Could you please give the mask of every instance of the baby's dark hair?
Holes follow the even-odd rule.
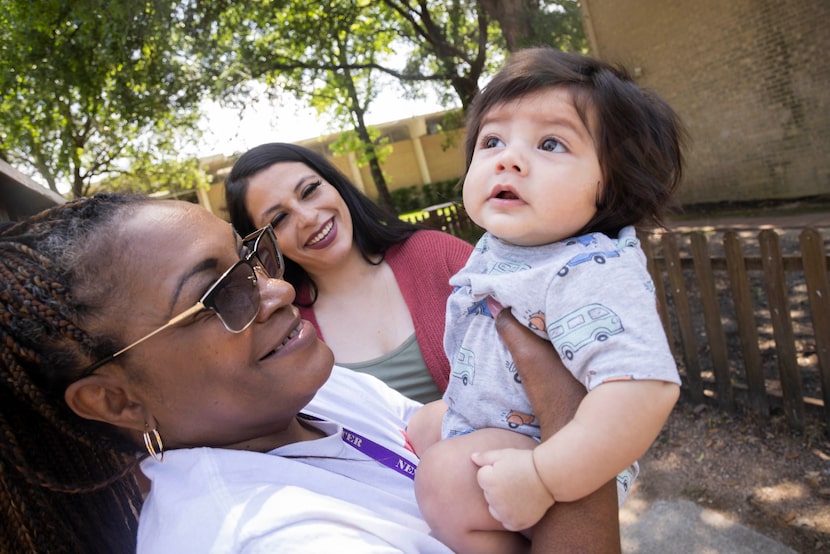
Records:
[[[465,147],[466,153],[466,169],[470,166],[483,120],[494,107],[546,89],[564,87],[571,92],[577,112],[592,135],[604,181],[597,197],[597,212],[580,233],[601,232],[614,236],[626,225],[661,226],[682,175],[684,132],[680,119],[671,107],[655,93],[642,88],[633,81],[626,70],[586,56],[543,47],[523,50],[513,54],[504,66],[473,100],[467,114]]]
[[[135,550],[137,515],[143,501],[132,471],[137,461],[137,447],[113,427],[83,419],[70,410],[64,399],[65,389],[95,357],[111,353],[112,342],[86,333],[83,322],[112,301],[105,268],[118,259],[112,255],[119,246],[108,236],[141,200],[115,195],[103,195],[67,203],[0,230],[0,442],[0,512],[4,521],[0,535],[0,552],[126,552]]]

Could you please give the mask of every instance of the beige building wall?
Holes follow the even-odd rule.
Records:
[[[382,166],[390,191],[458,178],[463,171],[463,130],[459,129],[443,132],[437,130],[444,113],[437,113],[379,125],[381,132],[391,139],[392,151]],[[337,134],[296,143],[323,155],[361,190],[371,198],[377,198],[377,191],[368,166],[359,168],[353,155],[333,155],[327,146],[337,139]],[[209,190],[200,193],[199,202],[222,218],[229,219],[224,197],[224,181],[236,157],[220,158],[214,157],[203,161],[209,173],[213,175],[213,183]]]
[[[422,136],[421,141],[428,164],[432,182],[439,182],[458,178],[464,172],[464,130],[458,129],[444,134]]]
[[[397,142],[392,144],[392,152],[384,164],[384,172],[387,184],[390,190],[411,184],[420,184],[423,182],[419,165],[414,149],[413,140],[406,140]]]
[[[679,194],[683,203],[793,198],[830,193],[830,66],[830,0],[698,0],[691,2],[660,0],[583,0],[585,28],[592,46],[592,54],[609,61],[620,62],[634,70],[640,84],[656,90],[681,114],[691,136],[686,175]]]

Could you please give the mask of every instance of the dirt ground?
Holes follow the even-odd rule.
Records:
[[[648,501],[686,499],[713,510],[801,553],[830,552],[830,444],[820,421],[811,416],[803,433],[794,433],[781,416],[773,415],[768,422],[754,421],[750,416],[741,414],[730,415],[709,406],[694,406],[681,398],[658,438],[644,458],[640,460],[641,473],[630,498],[640,498]]]

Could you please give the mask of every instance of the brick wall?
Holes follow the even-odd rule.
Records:
[[[683,203],[790,198],[830,193],[830,4],[830,0],[796,0],[785,2],[770,0],[583,0],[586,30],[592,45],[592,54],[609,61],[620,62],[639,73],[639,83],[657,91],[679,112],[693,139],[688,151],[688,169],[679,195]]]

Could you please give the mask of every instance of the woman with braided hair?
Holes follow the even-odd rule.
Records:
[[[417,463],[404,435],[408,418],[421,405],[400,395],[373,377],[334,367],[332,353],[292,304],[295,290],[282,279],[283,261],[270,226],[242,238],[229,224],[186,202],[106,195],[72,202],[0,230],[0,499],[2,552],[328,552],[450,552],[430,534],[415,501],[412,479]],[[614,490],[576,505],[559,505],[550,513],[550,536],[539,526],[533,549],[584,547],[599,551],[619,550]],[[580,401],[580,387],[558,364],[550,348],[505,317],[501,325],[523,377],[554,385],[543,392],[563,402],[537,402],[542,426],[560,426]],[[153,484],[145,500],[141,496],[134,470],[137,464]],[[562,379],[550,378],[551,366]]]
[[[135,481],[125,478],[137,462],[135,445],[113,426],[92,425],[74,414],[63,400],[63,393],[72,375],[63,368],[82,366],[89,353],[104,349],[77,324],[95,301],[108,295],[107,282],[91,283],[92,275],[66,276],[56,259],[98,271],[106,258],[91,260],[82,258],[96,224],[113,218],[124,205],[123,200],[114,198],[66,205],[5,230],[0,246],[0,350],[3,384],[0,388],[0,427],[2,431],[0,466],[3,528],[0,545],[1,552],[93,551],[102,552],[125,552],[131,550],[137,526],[135,515],[142,502]],[[88,299],[69,295],[87,288]],[[35,517],[45,525],[33,525]],[[109,241],[100,237],[101,248]]]

